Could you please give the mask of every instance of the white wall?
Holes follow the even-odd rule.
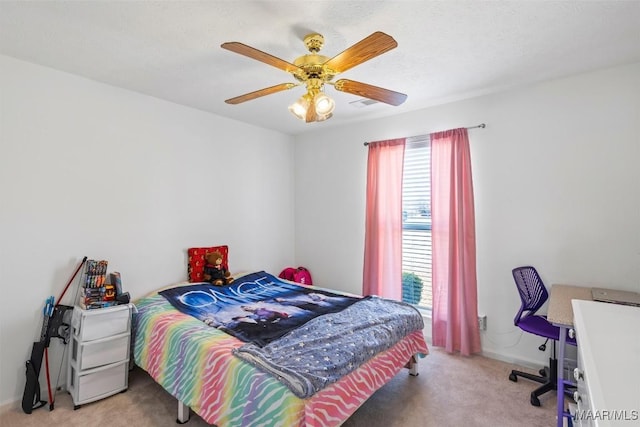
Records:
[[[278,271],[294,259],[293,240],[293,145],[290,137],[49,69],[0,56],[0,303],[0,404],[21,399],[25,380],[24,365],[42,326],[42,309],[46,296],[59,295],[81,257],[109,260],[109,271],[121,271],[125,290],[137,298],[155,288],[186,279],[186,249],[192,246],[229,244],[231,271],[254,269]],[[61,350],[52,346],[51,372],[57,374]]]
[[[292,264],[309,266],[317,284],[353,292],[361,290],[365,194],[366,152],[363,141],[414,135],[485,122],[489,127],[470,131],[476,195],[479,309],[488,316],[488,330],[483,335],[483,350],[498,357],[524,361],[543,361],[538,340],[522,335],[511,323],[519,303],[509,271],[516,265],[531,264],[537,266],[548,286],[554,283],[596,284],[640,290],[640,113],[640,64],[576,76],[525,88],[326,131],[316,124],[308,134],[293,138],[31,64],[0,56],[0,349],[0,404],[20,399],[24,383],[24,363],[40,330],[42,305],[46,296],[59,294],[82,255],[110,260],[110,269],[122,272],[125,288],[136,298],[159,286],[183,280],[186,274],[186,247],[229,243],[232,271],[260,268],[275,271]],[[295,172],[288,166],[295,159]]]
[[[640,290],[640,70],[640,63],[562,79],[533,86],[325,131],[315,130],[296,138],[295,161],[296,263],[309,267],[317,284],[355,292],[361,292],[363,258],[366,161],[367,151],[362,142],[429,133],[435,131],[487,123],[487,129],[470,129],[476,208],[479,311],[488,316],[488,330],[482,334],[484,352],[499,358],[529,362],[543,362],[547,356],[536,350],[541,341],[522,334],[512,323],[520,303],[511,274],[512,267],[530,264],[536,266],[548,288],[554,283],[606,286]]]

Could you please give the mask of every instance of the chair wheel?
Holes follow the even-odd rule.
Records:
[[[538,371],[540,375],[546,377],[547,375],[545,368],[542,368]]]
[[[537,407],[541,406],[540,402],[537,396],[536,396],[532,393],[531,395],[530,402],[532,406],[536,406]]]
[[[517,382],[517,376],[513,373],[512,372],[509,376],[509,380],[514,381],[512,382]]]

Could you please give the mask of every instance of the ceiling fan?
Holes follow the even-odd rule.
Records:
[[[239,42],[225,42],[220,47],[262,62],[290,73],[300,83],[283,83],[225,100],[229,104],[237,104],[296,87],[304,84],[307,90],[306,94],[288,108],[298,118],[307,122],[323,121],[331,117],[336,103],[324,93],[324,84],[330,84],[337,90],[396,106],[406,101],[407,95],[379,87],[347,79],[332,80],[337,75],[397,47],[397,42],[390,36],[382,32],[375,32],[332,58],[318,54],[324,43],[324,37],[316,33],[305,36],[304,42],[310,53],[300,56],[291,63]]]

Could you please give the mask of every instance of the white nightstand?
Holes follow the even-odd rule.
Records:
[[[72,397],[75,410],[82,404],[102,399],[127,389],[128,385],[128,376],[131,327],[131,314],[132,306],[129,304],[100,309],[84,310],[77,306],[74,309],[71,322],[71,330],[67,376],[67,389]]]

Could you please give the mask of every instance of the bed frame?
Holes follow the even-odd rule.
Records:
[[[184,424],[190,420],[190,408],[185,404],[179,400],[177,402],[177,416],[176,423],[180,424]],[[409,369],[409,375],[414,376],[419,376],[418,367],[418,355],[413,355],[407,363],[405,368]]]

